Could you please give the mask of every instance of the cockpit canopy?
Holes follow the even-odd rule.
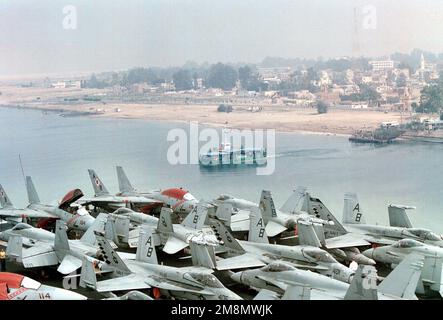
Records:
[[[229,195],[225,194],[221,194],[221,196],[220,194],[216,200],[220,200],[223,201],[231,199],[233,199],[233,197]]]
[[[412,239],[402,239],[393,245],[393,247],[398,248],[409,248],[423,246],[423,243],[420,242]]]
[[[407,231],[416,236],[424,240],[438,241],[442,240],[441,236],[440,236],[433,232],[427,229],[413,228],[409,229]]]
[[[275,262],[271,263],[262,268],[263,271],[268,272],[274,272],[291,271],[296,269],[292,266],[288,264],[279,262]]]
[[[14,231],[18,231],[28,229],[34,228],[33,227],[25,223],[19,223],[13,227],[12,230]]]
[[[213,275],[208,273],[189,273],[190,276],[196,281],[206,286],[214,288],[222,288],[223,284]]]
[[[133,212],[131,209],[122,207],[123,208],[119,208],[113,212],[114,214],[121,215],[127,214]]]
[[[331,263],[336,261],[330,254],[323,250],[318,248],[306,248],[302,250],[304,256],[316,262],[327,262]]]

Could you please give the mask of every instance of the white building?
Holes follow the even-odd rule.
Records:
[[[373,61],[369,61],[369,63],[372,67],[374,71],[378,71],[392,69],[394,68],[394,61],[390,60],[377,60],[379,61],[374,60]]]

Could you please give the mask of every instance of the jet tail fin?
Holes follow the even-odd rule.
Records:
[[[114,215],[111,220],[114,225],[114,230],[110,230],[106,231],[105,229],[105,237],[108,239],[117,239],[119,243],[120,241],[126,243],[129,241],[130,221],[129,217],[121,215]],[[112,234],[108,231],[112,231],[115,233],[113,234]],[[115,240],[113,240],[116,244]]]
[[[8,240],[6,251],[6,255],[9,257],[13,257],[17,262],[21,262],[22,260],[22,252],[23,248],[22,237],[19,235],[11,235]]]
[[[248,240],[249,242],[262,243],[269,243],[268,237],[266,231],[265,227],[266,228],[263,217],[262,218],[261,210],[258,208],[253,208],[250,213],[250,224],[249,229]]]
[[[360,203],[359,203],[358,199],[357,194],[353,193],[346,193],[344,197],[343,219],[343,223],[350,224],[365,224],[365,218],[361,209]]]
[[[84,288],[90,288],[95,289],[97,281],[93,263],[94,262],[90,261],[85,255],[82,260],[81,274],[80,277],[79,285]]]
[[[139,261],[146,262],[152,264],[158,264],[158,263],[152,227],[147,226],[141,226],[139,234],[139,241],[138,246],[136,252],[136,260]]]
[[[371,266],[359,265],[355,273],[347,291],[345,295],[344,300],[378,300],[377,283],[377,273],[375,268]]]
[[[245,251],[239,242],[233,236],[223,223],[219,220],[211,217],[210,222],[211,228],[212,228],[218,240],[223,242],[223,245],[230,249],[234,250],[235,251],[244,253]]]
[[[119,187],[119,191],[123,193],[123,192],[130,193],[136,192],[136,191],[131,184],[124,171],[123,167],[119,166],[116,166],[117,175]]]
[[[274,202],[270,191],[264,190],[263,190],[261,194],[261,197],[259,206],[262,211],[262,216],[266,224],[271,218],[273,218],[277,217],[277,212],[275,208]]]
[[[105,230],[104,232],[105,238],[115,243],[117,246],[120,245],[119,239],[117,234],[115,222],[115,218],[109,215],[108,214],[105,224]]]
[[[320,235],[321,238],[318,236],[314,227],[313,223],[303,221],[299,220],[297,223],[297,227],[299,244],[302,245],[307,245],[321,248],[324,243],[325,243],[324,240],[323,226],[320,223],[318,227]],[[323,240],[323,244],[320,240],[321,239]]]
[[[417,253],[411,253],[403,259],[403,260],[382,282],[378,287],[378,291],[381,293],[405,299],[411,299],[415,298],[415,293],[417,286],[423,267],[424,257]]]
[[[434,292],[438,292],[443,297],[443,258],[437,254],[433,255],[426,255],[424,262],[423,269],[421,273],[419,284],[420,289],[417,293],[427,294],[427,289]],[[426,284],[426,290],[424,287]]]
[[[223,222],[225,225],[230,226],[231,226],[231,221],[233,208],[232,204],[226,203],[220,203],[217,207],[215,214],[215,217]]]
[[[162,207],[158,221],[157,231],[161,233],[173,233],[173,226],[171,218],[173,211],[171,208],[166,207]]]
[[[411,209],[415,209],[415,207],[392,204],[388,206],[389,220],[390,226],[395,227],[397,227],[412,228],[412,225],[406,212],[406,210]]]
[[[303,186],[298,186],[287,200],[280,209],[280,211],[288,213],[294,213],[301,210],[302,208],[303,200],[305,196],[307,188]]]
[[[193,229],[200,230],[203,226],[207,217],[208,213],[208,209],[206,205],[197,204],[197,206],[188,214],[184,220],[183,219],[182,225]]]
[[[322,202],[320,199],[311,197],[307,192],[306,197],[306,210],[309,214],[314,216],[320,219],[328,221],[332,221],[332,224],[327,224],[323,226],[325,238],[331,238],[346,234],[347,232],[345,228],[342,225]]]
[[[108,241],[104,236],[103,234],[99,232],[95,232],[95,234],[97,241],[99,249],[100,250],[106,264],[121,272],[126,273],[130,273],[129,269],[117,253],[112,247]]]
[[[216,269],[216,262],[214,250],[214,247],[204,243],[193,240],[192,239],[189,243],[191,253],[192,261],[193,266],[199,266],[211,269]]]
[[[56,223],[55,233],[54,244],[54,250],[59,258],[60,259],[61,259],[69,252],[70,248],[66,230],[67,230],[67,227],[65,222],[61,220],[57,220]]]
[[[0,203],[3,208],[9,208],[13,207],[13,205],[5,191],[2,185],[0,185]]]
[[[34,185],[31,177],[30,176],[26,176],[26,184],[28,199],[30,204],[36,204],[40,203],[40,200]]]
[[[107,217],[107,214],[103,213],[100,213],[95,219],[95,220],[92,224],[86,231],[80,239],[81,242],[86,244],[93,245],[96,243],[96,238],[94,232],[96,231],[101,232],[105,232],[105,225]]]
[[[105,195],[109,195],[109,193],[108,191],[94,170],[90,169],[88,169],[88,171],[91,181],[94,191],[94,192],[96,196]]]

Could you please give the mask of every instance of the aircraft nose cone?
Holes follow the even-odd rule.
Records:
[[[237,272],[231,275],[231,279],[238,283],[241,283],[242,273],[244,272]]]
[[[374,261],[374,265],[375,263],[375,261],[371,259],[373,258],[373,254],[374,250],[373,248],[370,249],[368,249],[362,252],[363,255],[368,258],[372,260],[373,261]]]
[[[367,265],[374,266],[376,265],[376,261],[371,258],[366,257],[368,258],[367,259],[365,263],[363,264]]]

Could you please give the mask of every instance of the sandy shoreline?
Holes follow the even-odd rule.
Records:
[[[65,98],[99,94],[104,92],[96,89],[61,89],[9,87],[0,87],[0,107],[13,107],[33,109],[83,116],[128,119],[150,120],[187,123],[191,121],[196,121],[203,125],[219,127],[225,126],[236,129],[274,129],[279,132],[293,133],[349,136],[356,130],[364,128],[376,128],[384,121],[406,121],[407,117],[397,112],[384,113],[380,111],[366,110],[356,110],[332,108],[325,114],[318,114],[314,108],[305,108],[264,104],[261,112],[251,112],[247,110],[247,106],[233,104],[234,112],[230,113],[223,113],[217,112],[217,105],[187,104],[155,104],[106,101],[89,102],[79,101],[72,103],[64,101]]]

